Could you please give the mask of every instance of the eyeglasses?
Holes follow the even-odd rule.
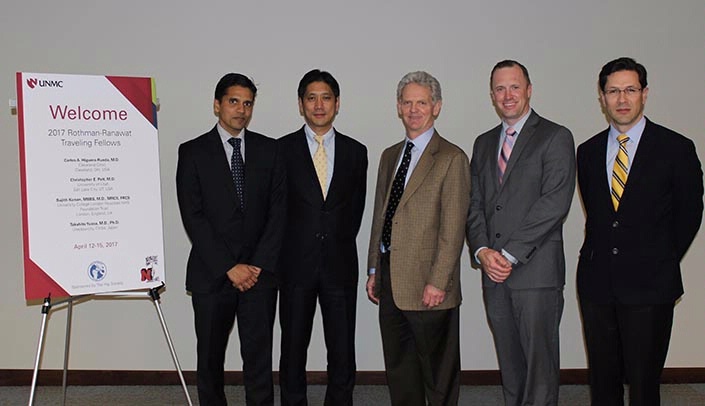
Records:
[[[622,92],[627,97],[632,97],[636,95],[642,91],[642,88],[628,87],[624,89],[614,88],[610,88],[604,91],[605,95],[610,98],[618,98]]]

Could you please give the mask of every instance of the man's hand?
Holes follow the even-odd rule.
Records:
[[[491,280],[497,283],[503,283],[509,276],[512,270],[512,264],[499,252],[490,248],[483,248],[477,255],[478,258],[482,266],[483,270]]]
[[[255,266],[244,264],[237,264],[226,273],[233,286],[242,292],[246,291],[253,287],[256,283],[261,270],[261,268]]]
[[[438,306],[444,301],[446,292],[443,290],[439,289],[432,285],[427,284],[424,289],[422,302],[427,308],[431,309]]]
[[[374,292],[376,283],[375,280],[375,275],[369,275],[368,278],[366,285],[367,294],[370,301],[378,305],[379,303],[379,299],[375,294]]]

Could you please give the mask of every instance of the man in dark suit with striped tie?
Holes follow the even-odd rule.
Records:
[[[643,113],[648,94],[646,69],[631,58],[619,58],[604,65],[599,75],[600,100],[610,126],[580,145],[577,152],[578,180],[586,216],[585,235],[578,265],[577,284],[588,358],[592,405],[623,405],[623,382],[630,384],[630,404],[635,405],[660,405],[659,384],[669,345],[675,302],[683,293],[680,263],[700,227],[703,209],[703,175],[694,144],[691,140],[647,119]]]

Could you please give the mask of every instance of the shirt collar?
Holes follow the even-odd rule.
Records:
[[[515,130],[517,136],[520,134],[522,129],[529,117],[533,110],[531,108],[523,117],[519,119],[519,121],[512,126],[508,125],[505,121],[502,121],[502,134],[506,134],[506,130],[511,127]]]
[[[645,116],[642,116],[640,120],[631,128],[625,133],[629,138],[629,143],[638,144],[645,127],[646,121]],[[610,125],[609,136],[610,142],[618,143],[617,138],[622,133],[615,128],[611,123]]]
[[[313,143],[317,143],[315,140],[316,133],[312,130],[308,124],[304,124],[304,130],[306,135],[309,139],[309,140],[315,142]],[[334,136],[335,132],[333,127],[331,127],[323,136],[323,144],[327,144]]]
[[[227,143],[230,138],[234,137],[229,133],[218,123],[217,122],[216,126],[218,133],[223,144]],[[244,141],[245,132],[243,128],[240,132],[235,138],[239,138],[243,140]]]
[[[405,142],[412,142],[415,148],[417,148],[421,151],[425,150],[426,147],[430,141],[431,138],[435,132],[435,128],[433,126],[413,140],[405,136]]]

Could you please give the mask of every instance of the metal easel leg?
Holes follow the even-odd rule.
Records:
[[[51,301],[50,295],[45,298],[41,311],[42,315],[42,319],[39,339],[37,349],[34,368],[29,401],[28,405],[33,406],[34,402],[34,397],[36,389],[37,380],[40,361],[42,353],[48,314],[51,308]]]
[[[65,347],[63,369],[62,384],[63,396],[62,405],[66,406],[67,382],[67,377],[68,365],[70,342],[71,330],[72,318],[73,298],[71,297],[68,301],[67,313],[66,326]]]
[[[159,291],[164,287],[164,282],[162,284],[149,290],[149,295],[152,299],[155,305],[161,324],[175,366],[185,395],[189,406],[192,406],[192,403],[182,371],[170,335],[159,303],[160,297]]]

